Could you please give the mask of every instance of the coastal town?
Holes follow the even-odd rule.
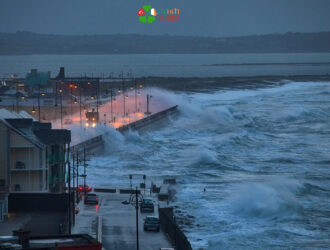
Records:
[[[146,176],[134,178],[135,182],[133,187],[132,182],[133,176],[129,175],[126,183],[119,187],[108,188],[90,185],[86,169],[91,158],[103,153],[105,145],[102,136],[112,130],[121,133],[142,128],[175,114],[177,106],[169,106],[156,97],[141,79],[138,80],[123,74],[116,78],[82,77],[65,77],[65,70],[62,66],[57,76],[51,79],[50,72],[39,72],[36,68],[27,73],[25,78],[12,77],[1,80],[0,124],[1,128],[0,203],[0,249],[85,249],[171,249],[175,246],[179,249],[190,249],[190,245],[183,233],[176,224],[170,202],[175,190],[175,179],[164,179],[162,183],[155,183],[151,180],[146,181]]]

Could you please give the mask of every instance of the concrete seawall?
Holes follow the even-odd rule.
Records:
[[[122,133],[124,133],[131,130],[137,130],[147,126],[164,118],[171,114],[174,114],[178,109],[178,105],[171,107],[162,111],[158,112],[141,119],[126,125],[120,127],[116,129],[118,131]],[[97,136],[77,144],[73,146],[71,146],[70,151],[73,152],[78,152],[79,154],[83,154],[85,148],[87,154],[97,154],[102,153],[104,148],[104,144],[103,135],[99,135]]]
[[[131,123],[127,125],[122,126],[117,129],[120,132],[124,132],[130,130],[136,130],[140,128],[144,127],[161,119],[177,111],[178,106],[177,105],[159,112],[155,113],[144,118]]]

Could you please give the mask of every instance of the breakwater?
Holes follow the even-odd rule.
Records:
[[[116,129],[118,131],[122,133],[124,133],[131,130],[137,130],[147,126],[166,117],[171,114],[173,114],[178,111],[178,107],[177,105],[161,111],[150,115],[146,117],[128,124],[120,127]],[[97,154],[103,152],[104,147],[104,143],[103,136],[102,134],[86,140],[70,147],[70,151],[73,152],[77,152],[81,154],[85,151],[89,154]]]

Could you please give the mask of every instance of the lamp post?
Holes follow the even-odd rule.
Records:
[[[146,115],[150,115],[151,113],[149,109],[149,106],[150,98],[152,98],[152,96],[148,94],[147,95],[147,111],[145,113]]]
[[[111,91],[110,95],[111,99],[110,107],[111,111],[110,109],[111,113],[111,123],[113,123],[113,102],[112,104],[113,100],[113,90],[111,86]]]
[[[96,102],[97,108],[96,106],[97,109],[97,113],[99,117],[99,109],[98,111],[99,107],[99,79],[97,80],[96,91],[96,98],[97,98]]]
[[[63,109],[62,98],[62,94],[63,90],[61,89],[59,89],[60,97],[60,106],[61,104],[60,109],[60,113],[61,123],[61,127],[63,130]]]
[[[136,202],[135,206],[136,210],[136,246],[137,250],[139,250],[139,237],[138,222],[138,190],[136,186],[136,193],[135,191],[136,198]]]
[[[41,116],[40,113],[40,84],[38,84],[38,118],[40,123],[41,118],[39,117]]]
[[[82,107],[81,104],[82,106],[81,93],[81,86],[79,83],[79,101],[80,115],[80,128],[82,128],[82,114],[81,109],[82,111]]]
[[[128,205],[129,204],[130,204],[135,207],[136,213],[136,249],[139,250],[139,235],[138,218],[138,214],[139,202],[141,202],[143,198],[142,194],[139,194],[137,186],[135,192],[132,192],[130,198],[129,197],[129,202],[125,201],[126,202],[122,204]],[[130,177],[131,179],[131,174]]]
[[[137,113],[137,85],[136,78],[134,82],[135,97],[135,113]]]
[[[77,185],[76,194],[76,201],[78,204],[79,200],[79,196],[78,192],[79,182],[78,184],[79,178],[79,153],[77,150],[76,155],[76,161],[77,159],[76,165],[76,169],[77,167],[76,172],[76,181]]]
[[[123,112],[125,118],[126,115],[125,100],[125,84],[123,76],[123,72],[122,74],[122,90],[123,94],[122,92],[123,96]]]
[[[72,207],[71,190],[71,170],[69,158],[67,162],[68,170],[68,189],[69,195],[68,193],[69,203],[69,235],[71,235],[71,230],[72,214]]]
[[[73,104],[72,98],[73,96],[73,88],[75,87],[74,84],[71,84],[69,85],[70,89],[70,101],[71,99],[70,103],[70,107],[71,111],[70,109],[71,113],[70,111],[71,115],[71,119],[72,119],[73,107],[72,103]]]
[[[57,100],[58,91],[57,88],[57,83],[58,83],[56,80],[55,85],[55,103],[54,108],[55,106],[55,113],[54,111],[55,116],[54,114],[54,120],[58,119],[57,118],[57,105],[58,107]]]

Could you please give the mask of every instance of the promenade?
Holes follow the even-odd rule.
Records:
[[[78,205],[80,211],[76,218],[76,223],[71,233],[88,233],[97,238],[96,230],[98,217],[101,218],[102,224],[102,240],[103,248],[109,250],[132,250],[136,249],[136,212],[135,207],[130,204],[126,205],[122,204],[122,202],[129,199],[130,194],[108,193],[103,193],[97,192],[99,199],[99,205],[84,205],[82,201]],[[146,216],[151,215],[158,216],[158,201],[156,196],[154,194],[153,198],[155,202],[155,213],[149,213],[139,213],[139,244],[141,250],[157,250],[162,247],[170,247],[172,246],[166,235],[162,231],[158,232],[143,231],[143,221]],[[145,195],[148,197],[149,193]]]

